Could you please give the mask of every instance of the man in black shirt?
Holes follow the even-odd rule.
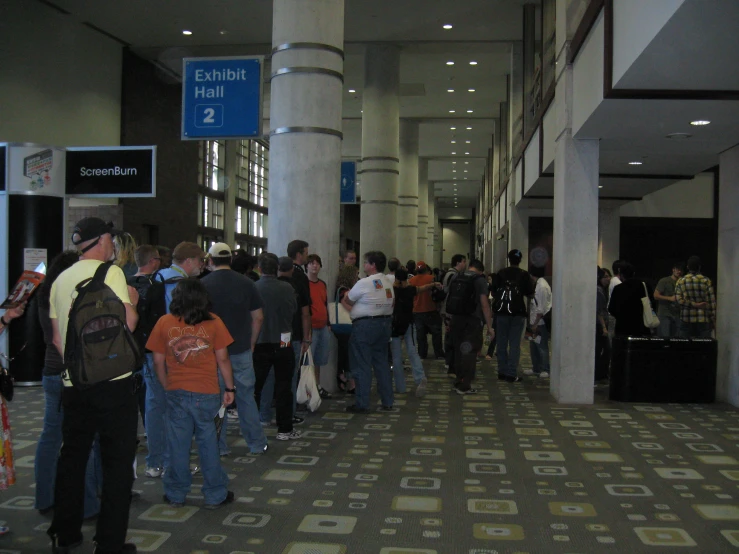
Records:
[[[302,423],[304,419],[296,415],[297,404],[295,400],[300,370],[300,360],[303,354],[310,348],[312,336],[310,287],[304,267],[307,262],[309,243],[298,239],[290,242],[287,248],[287,255],[293,260],[293,268],[292,283],[298,294],[298,305],[300,310],[301,326],[294,326],[292,340],[295,356],[296,370],[293,377],[293,395],[294,403],[293,416],[296,424]]]
[[[522,380],[517,374],[520,352],[521,341],[526,323],[527,312],[525,298],[534,295],[535,289],[529,273],[519,267],[522,257],[521,250],[513,249],[508,254],[509,266],[499,271],[495,276],[493,280],[494,299],[493,308],[496,315],[496,324],[498,371],[498,379],[512,383]]]

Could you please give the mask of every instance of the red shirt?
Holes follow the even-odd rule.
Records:
[[[326,283],[319,279],[316,283],[308,278],[310,288],[311,302],[311,324],[313,329],[320,329],[325,327],[328,323],[327,300],[327,290]]]
[[[430,290],[417,294],[414,299],[413,310],[414,313],[423,313],[436,311],[436,304],[432,299]],[[433,282],[434,278],[432,274],[421,274],[415,276],[408,281],[410,285],[419,287]]]

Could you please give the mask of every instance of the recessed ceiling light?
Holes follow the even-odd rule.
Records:
[[[449,110],[449,113],[455,113],[455,110]]]
[[[452,164],[456,164],[458,162],[454,161],[453,160]]]
[[[465,152],[465,155],[469,155],[470,153],[469,152]]]
[[[453,173],[456,173],[456,170],[453,170]]]
[[[350,93],[354,93],[357,91],[354,89],[349,89],[348,92]]]
[[[456,127],[450,127],[451,130],[456,130]]]
[[[599,187],[597,188],[602,189],[603,187],[603,185],[599,185]]]
[[[694,120],[696,121],[691,121],[690,124],[694,126],[702,126],[709,125],[711,122],[707,120]]]
[[[475,89],[474,88],[470,88],[469,90],[468,88],[468,92],[475,92]]]
[[[667,137],[665,138],[679,140],[688,139],[692,137],[693,136],[689,133],[685,133],[677,132],[675,133],[671,133],[665,136]]]
[[[465,161],[465,164],[469,164],[469,162]]]
[[[452,144],[456,144],[456,141],[454,140],[451,141]]]
[[[447,92],[452,93],[454,92],[454,89],[448,89]]]
[[[473,110],[467,110],[467,113],[473,113]]]
[[[478,63],[479,62],[472,60],[474,61],[470,61],[469,64],[472,65],[477,65]]]
[[[453,28],[454,27],[450,24],[445,24],[444,26],[443,24],[443,29],[448,30]]]
[[[644,163],[640,161],[632,161],[627,163],[630,165],[641,165]]]
[[[469,177],[464,177],[465,180],[469,179],[467,178]]]
[[[447,61],[446,64],[447,65],[452,66],[450,65],[454,65],[455,62],[453,61]]]
[[[184,35],[189,36],[193,34],[192,31],[188,30],[183,30],[182,33]]]
[[[466,127],[467,130],[472,130],[472,127]]]
[[[450,154],[455,155],[456,155],[456,152],[453,152]]]
[[[469,171],[468,170],[464,170],[465,173]]]
[[[228,34],[228,31],[226,30],[222,30],[218,33],[220,33],[220,35],[224,35]]]
[[[467,144],[472,143],[470,142],[472,141],[469,140],[465,141]]]

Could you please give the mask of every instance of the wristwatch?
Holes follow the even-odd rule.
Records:
[[[236,392],[236,389],[234,388],[224,388],[225,392],[234,393]]]

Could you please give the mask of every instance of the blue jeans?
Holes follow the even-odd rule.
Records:
[[[170,465],[163,477],[164,491],[171,502],[184,502],[191,488],[192,478],[189,465],[191,441],[194,433],[198,449],[200,464],[204,482],[202,489],[206,504],[218,504],[226,498],[229,479],[220,462],[216,430],[214,419],[221,406],[221,394],[206,394],[190,392],[182,390],[171,390],[166,392],[168,412],[167,421],[167,430],[168,448],[170,455]]]
[[[146,466],[152,468],[167,468],[169,464],[169,458],[167,448],[166,426],[167,414],[167,401],[165,389],[158,379],[154,367],[153,354],[147,353],[145,357],[143,373],[146,386],[145,423],[147,438],[148,453],[146,457]]]
[[[57,472],[57,463],[62,443],[62,432],[63,410],[61,403],[63,384],[61,375],[43,375],[42,382],[45,398],[45,410],[43,428],[38,441],[35,459],[35,508],[43,510],[52,507],[54,503],[55,480]],[[85,475],[84,518],[92,517],[100,512],[100,501],[98,497],[98,490],[101,486],[102,475],[99,440],[96,438],[88,460]]]
[[[402,361],[402,342],[405,342],[406,348],[411,364],[414,381],[417,386],[425,376],[424,368],[416,347],[416,339],[415,326],[411,324],[403,336],[392,337],[391,344],[393,363],[393,373],[396,391],[400,393],[406,393],[406,386]]]
[[[546,325],[538,325],[537,328],[539,335],[541,338],[539,345],[534,340],[530,341],[530,351],[534,373],[539,375],[542,371],[549,373],[550,369],[549,354],[549,332],[546,327]]]
[[[352,374],[356,383],[356,408],[361,409],[369,409],[371,383],[372,379],[372,366],[374,368],[378,391],[383,406],[392,406],[394,401],[391,379],[391,372],[388,360],[388,346],[391,336],[391,317],[386,318],[354,320],[353,329],[350,341],[352,370]]]
[[[234,385],[236,389],[235,395],[241,433],[252,453],[261,453],[267,444],[267,440],[259,420],[259,412],[254,394],[256,380],[254,370],[251,350],[230,356],[233,373]],[[220,434],[219,450],[222,454],[230,451],[226,441],[225,427]],[[225,385],[219,371],[219,382],[221,386],[221,395],[225,392]]]
[[[660,323],[657,332],[657,336],[663,338],[678,337],[680,320],[674,316],[666,315],[659,316]]]
[[[516,378],[520,356],[520,349],[523,332],[526,322],[526,316],[508,316],[498,315],[496,323],[496,332],[498,372],[504,375]]]
[[[679,336],[682,338],[711,338],[712,329],[709,323],[705,322],[699,322],[693,323],[680,320],[679,325]]]

